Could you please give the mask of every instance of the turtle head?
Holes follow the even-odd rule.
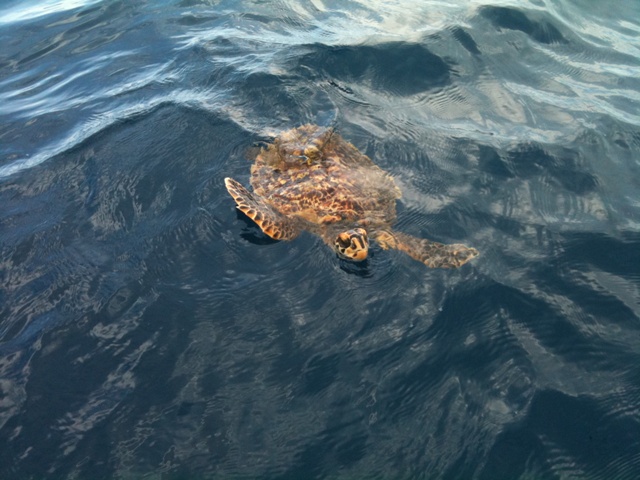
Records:
[[[356,228],[340,233],[335,240],[335,250],[339,257],[349,260],[356,261],[362,261],[367,258],[369,245],[367,232],[362,228]]]

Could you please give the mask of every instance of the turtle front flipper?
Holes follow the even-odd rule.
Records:
[[[229,193],[233,198],[237,204],[237,208],[255,222],[262,230],[265,234],[274,239],[279,240],[290,240],[298,236],[299,230],[292,220],[278,212],[270,206],[259,197],[250,192],[238,182],[230,178],[225,178],[225,185]]]
[[[410,235],[399,232],[385,230],[375,233],[375,239],[383,249],[388,249],[393,248],[404,252],[413,258],[432,268],[458,268],[479,255],[479,252],[474,248],[459,244],[444,244],[414,237]]]

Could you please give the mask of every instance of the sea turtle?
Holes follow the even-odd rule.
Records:
[[[430,267],[453,268],[461,266],[478,255],[478,250],[459,244],[446,245],[392,230],[391,226],[396,218],[396,200],[401,197],[401,192],[390,175],[377,166],[365,155],[331,128],[325,128],[314,125],[305,125],[282,133],[258,152],[251,170],[252,193],[232,178],[225,178],[225,186],[240,210],[256,223],[266,235],[277,240],[292,240],[303,230],[317,234],[343,259],[361,261],[367,258],[370,238],[374,238],[383,249],[395,248]]]

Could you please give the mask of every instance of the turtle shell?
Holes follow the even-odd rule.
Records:
[[[392,177],[372,162],[370,158],[361,152],[332,129],[311,125],[305,125],[282,133],[275,140],[260,151],[251,169],[251,184],[255,193],[261,197],[273,208],[285,216],[294,216],[316,225],[322,225],[347,223],[353,226],[380,226],[391,225],[395,219],[395,201],[402,196]]]

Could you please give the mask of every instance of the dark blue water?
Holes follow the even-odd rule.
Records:
[[[640,479],[640,3],[572,0],[488,1],[165,1],[11,0],[0,9],[0,479],[263,478]],[[365,265],[342,262],[319,239],[307,233],[292,242],[272,242],[236,210],[221,181],[228,175],[247,184],[253,146],[281,130],[307,123],[331,125],[395,177],[405,194],[398,205],[398,229],[417,236],[477,247],[481,256],[458,270],[432,270],[400,253],[375,248]]]

